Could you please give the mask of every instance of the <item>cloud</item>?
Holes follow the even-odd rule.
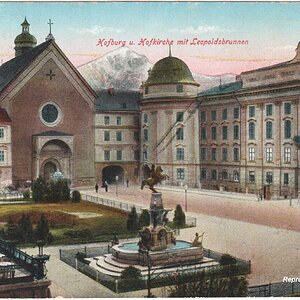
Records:
[[[174,28],[169,30],[169,32],[175,33],[186,34],[194,34],[213,33],[231,33],[235,31],[229,29],[223,28],[221,28],[215,25],[201,24],[197,27],[190,26],[183,28]]]
[[[80,28],[82,29],[75,28],[71,28],[68,30],[74,31],[80,34],[88,34],[97,35],[105,33],[120,33],[125,32],[125,30],[117,28],[108,27],[97,25],[93,25],[89,28]]]

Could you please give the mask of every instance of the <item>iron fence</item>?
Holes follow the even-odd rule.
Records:
[[[276,283],[271,283],[267,284],[248,287],[248,296],[251,297],[280,297],[290,295],[296,293],[300,293],[300,282],[278,282]]]

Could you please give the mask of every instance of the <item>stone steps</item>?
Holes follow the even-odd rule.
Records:
[[[123,270],[129,266],[128,264],[124,264],[116,261],[112,259],[111,254],[107,254],[104,256],[95,257],[89,260],[91,261],[90,266],[102,273],[108,275],[115,277],[120,277]],[[213,260],[208,258],[204,258],[201,262],[193,265],[179,266],[168,266],[170,267],[162,266],[156,266],[151,268],[156,274],[163,273],[170,273],[174,272],[178,270],[192,270],[201,268],[210,267],[219,264]],[[147,267],[145,266],[135,265],[133,266],[141,270],[142,276],[147,276]]]

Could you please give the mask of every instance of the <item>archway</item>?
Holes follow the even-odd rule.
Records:
[[[142,168],[142,180],[149,178],[151,175],[151,171],[149,166],[147,165],[143,165]]]
[[[47,142],[42,148],[40,152],[40,159],[41,163],[40,168],[40,175],[42,175],[46,181],[50,181],[51,177],[55,171],[61,171],[64,176],[64,178],[72,180],[72,173],[71,169],[72,161],[72,155],[71,150],[66,143],[58,139],[54,139]]]
[[[105,181],[105,180],[110,184],[115,183],[116,181],[115,179],[117,175],[119,177],[118,182],[124,182],[124,171],[122,167],[118,166],[108,166],[102,169],[102,180]]]
[[[53,161],[49,161],[45,163],[44,168],[44,172],[43,176],[45,181],[47,182],[50,181],[50,180],[52,176],[57,170],[58,169],[56,165]]]

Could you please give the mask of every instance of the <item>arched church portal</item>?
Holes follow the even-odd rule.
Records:
[[[49,181],[54,172],[59,171],[63,174],[65,179],[71,179],[72,169],[72,155],[71,150],[68,145],[64,142],[58,139],[54,139],[47,142],[42,148],[40,152],[40,158],[41,162],[40,171],[40,175],[47,181]]]
[[[118,166],[106,166],[102,171],[102,180],[104,181],[106,180],[109,184],[117,182],[116,181],[116,176],[118,176],[118,182],[124,182],[124,171],[122,167]]]

